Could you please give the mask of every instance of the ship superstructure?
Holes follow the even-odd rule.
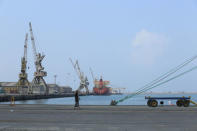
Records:
[[[109,88],[110,81],[103,81],[102,77],[101,76],[100,80],[95,79],[94,82],[93,92],[97,95],[105,95],[110,94],[110,86]]]

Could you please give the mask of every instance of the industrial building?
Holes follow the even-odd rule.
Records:
[[[73,92],[71,87],[67,86],[60,86],[60,88],[59,88],[61,93],[72,93]]]
[[[17,87],[17,82],[0,82],[0,93],[3,94],[21,94],[21,89],[18,85]],[[55,94],[59,93],[57,94],[68,93],[72,93],[72,88],[68,86],[60,86],[56,84],[47,84],[47,85],[49,89],[49,94]],[[44,88],[40,87],[39,89],[35,88],[33,88],[33,93],[36,94],[42,94],[44,92]],[[29,92],[28,91],[28,86],[25,91],[24,90],[26,88],[22,88],[23,90],[23,92]]]
[[[68,93],[72,93],[72,88],[68,86],[60,86],[56,84],[47,84],[47,85],[49,89],[49,94],[54,94],[61,93],[59,94]]]
[[[8,94],[24,95],[33,94],[38,95],[42,95],[59,94],[72,93],[72,88],[71,88],[67,86],[63,86],[63,87],[56,84],[47,84],[45,80],[44,79],[47,75],[47,73],[42,65],[42,62],[45,57],[46,56],[42,54],[38,52],[37,53],[36,45],[34,39],[34,37],[31,23],[29,23],[29,28],[32,46],[33,51],[35,68],[34,77],[31,83],[30,81],[29,83],[27,71],[27,58],[28,38],[28,34],[27,32],[25,36],[24,49],[24,53],[22,58],[21,59],[21,67],[19,75],[19,78],[17,82],[0,82],[0,94],[5,94],[10,95]]]
[[[15,94],[20,93],[18,91],[17,82],[0,82],[0,92],[6,94]]]

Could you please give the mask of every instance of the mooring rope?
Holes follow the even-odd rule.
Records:
[[[161,81],[165,79],[175,73],[182,68],[187,65],[191,62],[197,58],[197,55],[195,55],[195,56],[187,60],[181,64],[176,67],[172,69],[166,73],[162,75],[156,79],[149,83],[144,86],[136,91],[136,92],[121,99],[117,101],[113,100],[112,99],[111,105],[115,105],[119,103],[119,102],[123,102],[123,101],[132,97],[138,95],[147,91],[151,89],[166,83],[189,72],[194,70],[195,69],[197,68],[195,67],[191,68],[191,69],[180,74],[167,80],[163,82],[162,82]],[[160,84],[159,81],[160,82],[161,82]],[[158,82],[159,84],[157,84]]]
[[[141,88],[135,91],[137,92],[141,90],[154,85],[168,77],[175,73],[190,63],[197,58],[197,55],[187,60],[181,64],[174,68],[162,75],[151,82],[147,84]]]
[[[147,91],[154,88],[164,84],[179,77],[184,75],[196,69],[197,69],[197,66],[194,67],[182,73],[178,74],[178,75],[171,78],[167,80],[156,85],[145,89],[135,93],[129,96],[127,96],[124,98],[117,101],[117,103],[121,102],[125,100],[133,97],[134,96],[138,95]]]

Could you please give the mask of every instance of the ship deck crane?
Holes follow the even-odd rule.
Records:
[[[42,87],[44,87],[45,92],[43,93],[46,95],[50,94],[49,93],[49,89],[44,79],[45,76],[47,76],[47,72],[45,70],[44,72],[44,67],[42,66],[42,62],[45,56],[46,55],[41,55],[41,53],[37,53],[36,48],[34,37],[32,29],[31,21],[29,24],[29,25],[31,37],[32,46],[34,55],[35,63],[36,71],[34,73],[34,78],[32,82],[32,92],[36,87],[38,91],[39,89],[39,94],[40,92]]]
[[[26,72],[27,66],[27,51],[28,37],[28,33],[26,33],[25,39],[24,50],[24,54],[21,60],[21,71],[19,75],[19,79],[17,83],[17,87],[19,88],[19,93],[22,94],[27,94],[28,92],[29,85],[30,85],[28,80],[28,76]]]
[[[77,76],[78,76],[80,80],[80,84],[78,89],[77,90],[79,91],[83,89],[87,90],[86,91],[86,94],[89,94],[89,90],[88,87],[89,83],[87,77],[83,75],[85,74],[83,72],[82,73],[80,68],[78,62],[78,61],[77,59],[75,63],[74,63],[71,58],[69,59],[75,70],[77,74]]]

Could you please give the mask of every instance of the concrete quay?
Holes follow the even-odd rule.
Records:
[[[177,131],[197,131],[197,107],[189,107],[185,108],[183,107],[169,106],[159,107],[153,108],[145,106],[81,106],[79,110],[74,110],[73,106],[69,105],[65,106],[66,105],[17,105],[13,106],[1,104],[0,107],[0,130],[17,131],[28,131],[26,130],[35,131],[56,131],[60,130],[65,131],[120,131]]]
[[[37,95],[39,94],[35,95],[1,95],[0,98],[0,102],[8,102],[11,100],[11,96],[12,98],[13,96],[15,101],[28,100],[43,99],[56,98],[69,97],[73,97],[74,95],[74,93],[70,93],[66,94],[57,94],[43,95]]]
[[[7,102],[11,101],[11,98],[14,97],[14,100],[17,101],[31,100],[42,99],[57,98],[70,97],[74,97],[74,93],[67,93],[63,94],[56,94],[42,95],[38,94],[30,95],[22,95],[16,94],[4,95],[0,95],[0,102]],[[85,94],[79,94],[79,96],[85,96]],[[89,94],[87,95],[91,95],[93,94]]]

